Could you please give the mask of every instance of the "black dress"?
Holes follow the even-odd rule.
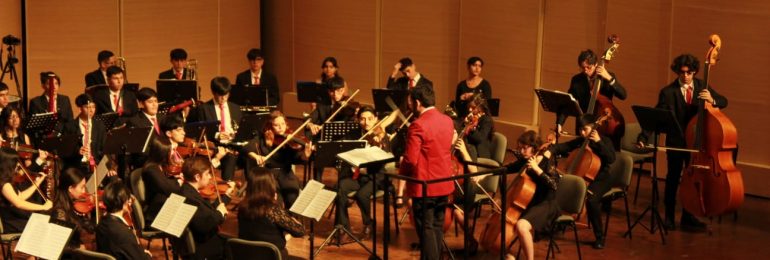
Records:
[[[300,182],[292,170],[292,164],[300,164],[304,163],[300,151],[295,150],[286,145],[265,162],[264,168],[271,169],[277,181],[279,194],[283,201],[286,208],[290,208],[298,196],[300,189]],[[273,148],[267,146],[261,135],[258,135],[248,142],[244,149],[246,153],[254,152],[259,155],[265,156],[271,152]],[[249,173],[251,168],[258,167],[255,160],[248,158],[246,165],[246,172]],[[250,178],[251,176],[247,174],[246,177]],[[273,146],[278,146],[276,142]]]
[[[479,118],[478,125],[469,132],[465,140],[470,154],[473,157],[485,158],[492,159],[492,138],[494,129],[493,127],[494,123],[492,118],[489,114],[485,114]],[[462,129],[458,130],[462,132]]]
[[[238,214],[238,231],[239,238],[247,240],[268,242],[273,244],[281,250],[283,260],[288,258],[288,254],[286,247],[286,241],[283,233],[287,232],[296,238],[304,235],[304,226],[296,221],[290,216],[289,212],[275,204],[267,213],[267,215],[255,218],[250,218],[243,214]]]
[[[468,113],[468,100],[461,100],[460,97],[462,94],[471,92],[472,93],[482,93],[485,99],[489,100],[492,96],[492,91],[490,83],[486,79],[482,79],[482,81],[476,87],[472,88],[467,85],[467,81],[463,80],[459,82],[456,88],[455,108],[459,118],[464,118]]]
[[[20,209],[16,207],[4,196],[0,195],[0,215],[2,218],[2,225],[4,233],[21,233],[24,229],[30,217],[31,213],[27,211]],[[12,183],[8,182],[0,182],[0,189],[6,185],[11,185],[16,192],[20,192]]]
[[[558,186],[559,177],[552,166],[550,160],[544,158],[538,166],[543,170],[542,174],[538,175],[530,170],[526,172],[536,184],[536,189],[535,194],[520,218],[528,220],[531,224],[536,235],[546,233],[554,219],[559,216],[560,209],[556,200],[556,190]],[[507,166],[508,172],[519,172],[527,165],[527,160],[521,159]]]
[[[145,215],[145,223],[152,223],[152,222],[171,193],[180,193],[180,186],[178,180],[167,177],[158,164],[153,163],[149,163],[142,169],[142,178],[145,184],[145,195],[146,193],[145,203],[147,207],[146,211],[144,211]]]

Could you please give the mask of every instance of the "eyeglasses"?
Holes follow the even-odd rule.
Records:
[[[691,75],[695,74],[696,71],[681,71],[678,73],[683,74]]]

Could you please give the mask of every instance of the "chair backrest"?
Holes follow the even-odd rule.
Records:
[[[132,192],[139,202],[143,205],[145,204],[146,195],[145,190],[145,185],[142,178],[142,168],[138,168],[131,171],[130,176],[130,184]]]
[[[629,186],[631,182],[632,176],[633,167],[634,163],[631,155],[621,152],[616,152],[616,159],[610,167],[609,171],[612,179],[613,186],[625,188]]]
[[[175,242],[171,244],[173,248],[178,255],[182,256],[182,259],[186,259],[185,255],[186,256],[194,255],[196,251],[196,246],[193,235],[188,227],[184,230],[179,238],[175,238]]]
[[[486,176],[479,181],[480,186],[484,188],[488,193],[496,193],[499,187],[499,183],[500,175],[490,175],[486,175]],[[497,167],[501,166],[498,162],[491,159],[485,158],[478,158],[476,162]],[[479,167],[479,171],[491,170],[484,167]],[[477,193],[479,194],[483,194],[483,192],[479,190]]]
[[[142,206],[139,202],[138,200],[133,200],[132,205],[132,216],[131,216],[134,223],[133,222],[135,230],[145,230],[145,221],[144,214]]]
[[[75,259],[84,260],[115,260],[115,258],[107,254],[92,251],[78,248],[72,251],[74,260]]]
[[[227,239],[225,253],[227,259],[256,259],[277,260],[281,260],[282,258],[280,250],[272,243],[260,241],[253,241],[236,238]]]
[[[501,165],[502,165],[505,159],[506,152],[507,146],[507,140],[506,136],[498,132],[494,132],[492,140],[492,148],[491,154],[493,158],[492,159],[496,161]]]
[[[575,214],[579,213],[583,205],[586,193],[586,183],[582,178],[571,174],[566,174],[561,177],[556,193],[556,200],[561,210],[569,214]]]
[[[620,149],[626,151],[638,154],[649,154],[650,152],[637,147],[637,139],[638,135],[642,132],[642,130],[638,122],[630,123],[625,124],[625,131],[623,137],[621,138],[621,142]]]

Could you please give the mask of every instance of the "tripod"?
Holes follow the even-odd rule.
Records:
[[[18,74],[14,64],[18,63],[18,58],[16,58],[14,45],[8,45],[7,50],[8,51],[7,60],[4,66],[3,66],[1,61],[2,57],[1,52],[0,55],[0,64],[3,68],[0,77],[0,82],[2,82],[5,77],[6,73],[8,73],[10,79],[14,80],[17,89],[17,93],[21,94],[19,81],[18,80]],[[0,52],[3,50],[0,48]]]

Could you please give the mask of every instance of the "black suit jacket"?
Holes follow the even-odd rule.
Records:
[[[261,74],[260,82],[260,86],[265,86],[268,90],[268,99],[269,105],[278,105],[280,101],[280,91],[277,79],[274,75],[263,70]],[[240,73],[236,76],[236,80],[235,87],[242,87],[251,85],[251,70],[247,70]]]
[[[200,121],[218,121],[214,102],[211,100],[198,107],[198,114],[197,119]],[[228,101],[227,103],[229,110],[231,120],[236,124],[240,124],[240,121],[242,117],[242,113],[240,110],[240,106],[232,102]],[[217,132],[211,131],[206,133],[209,140],[214,140],[215,133]]]
[[[591,96],[591,91],[594,86],[590,85],[589,77],[584,73],[580,73],[573,76],[570,83],[570,87],[568,91],[578,102],[582,111],[585,113],[592,113],[593,111],[587,111]],[[616,81],[612,84],[601,77],[602,85],[598,93],[612,100],[614,96],[621,100],[625,100],[627,97],[626,89],[621,85],[619,81],[612,72],[609,72]],[[566,116],[561,114],[557,114],[557,124],[561,124],[563,125],[566,120]]]
[[[91,138],[90,145],[91,153],[97,163],[101,160],[103,153],[103,146],[106,134],[106,129],[103,123],[97,120],[91,119]],[[64,128],[64,133],[67,134],[83,135],[85,133],[82,133],[79,124],[81,123],[79,119],[68,122]],[[64,158],[67,164],[74,166],[79,164],[82,160],[82,156],[80,154],[76,154],[76,155],[70,158]],[[82,146],[82,142],[80,145]]]
[[[56,103],[57,110],[59,114],[59,122],[65,122],[69,121],[73,119],[73,114],[71,105],[69,97],[58,93]],[[48,112],[48,107],[49,105],[48,100],[45,95],[34,97],[30,102],[29,112],[31,115]]]
[[[159,72],[158,79],[176,79],[176,76],[172,67],[172,69],[167,70],[160,73]],[[184,68],[183,72],[182,79],[186,79],[188,76],[189,72],[187,68]]]
[[[224,239],[218,233],[218,226],[224,222],[225,218],[220,212],[216,210],[214,206],[201,197],[199,191],[189,184],[185,182],[181,187],[180,191],[181,195],[185,197],[185,203],[197,207],[197,209],[189,223],[188,227],[194,238],[196,245],[196,250],[194,259],[202,259],[206,258],[213,259],[217,259],[222,256],[224,247]]]
[[[693,101],[690,105],[686,104],[684,96],[681,92],[681,87],[678,80],[674,80],[671,84],[661,89],[656,107],[662,109],[667,109],[672,111],[682,131],[680,134],[667,134],[666,139],[666,146],[673,147],[687,147],[684,133],[690,120],[698,114],[698,104],[703,102],[696,102],[698,93],[705,88],[705,84],[701,79],[694,79]],[[709,90],[715,102],[715,107],[720,108],[725,108],[729,101],[723,96],[717,93],[714,89],[709,87]],[[640,140],[646,143],[650,133],[641,133]]]
[[[396,90],[408,90],[409,88],[409,78],[405,76],[404,76],[397,79],[390,77],[388,79],[387,85],[387,89]],[[420,84],[429,83],[431,87],[433,82],[429,80],[425,75],[420,73],[420,79],[416,82],[413,84],[416,86]]]
[[[97,85],[106,85],[107,83],[100,69],[98,69],[94,71],[86,74],[85,77],[85,87],[87,87]]]
[[[110,92],[108,88],[104,88],[96,91],[92,97],[96,106],[96,115],[111,112],[117,112],[112,109],[112,105],[113,101],[110,97]],[[123,101],[123,117],[129,117],[137,113],[138,109],[138,105],[135,93],[133,91],[129,91],[125,89],[121,89],[121,98]],[[115,126],[119,125],[117,122]]]
[[[141,246],[137,241],[136,237],[132,230],[122,221],[118,218],[110,214],[106,215],[108,216],[103,217],[96,229],[97,251],[108,254],[114,257],[118,260],[147,259],[147,260],[151,259],[150,255],[146,254]]]

